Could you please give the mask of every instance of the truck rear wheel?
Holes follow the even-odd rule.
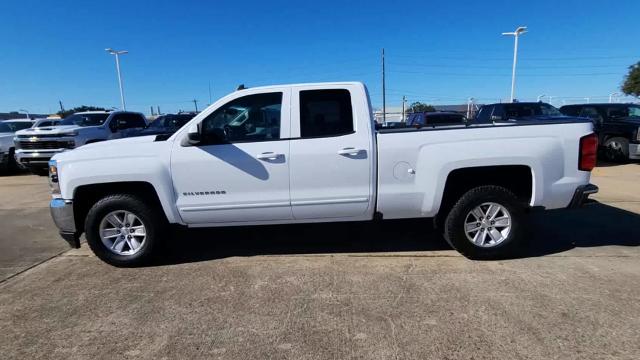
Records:
[[[514,256],[523,246],[522,224],[524,219],[523,207],[515,195],[507,189],[502,187],[489,185],[474,188],[465,193],[452,208],[445,221],[444,230],[445,239],[451,246],[465,256],[472,259],[496,259]]]
[[[97,257],[112,265],[120,267],[132,267],[146,264],[152,257],[162,235],[165,224],[163,215],[155,209],[148,206],[138,197],[126,194],[115,194],[106,196],[94,204],[88,212],[85,223],[85,232],[88,245]]]

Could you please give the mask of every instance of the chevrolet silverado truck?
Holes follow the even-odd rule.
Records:
[[[14,140],[16,149],[15,156],[21,167],[28,168],[34,173],[46,175],[48,161],[54,154],[91,143],[131,136],[144,129],[147,125],[146,119],[142,113],[120,111],[92,111],[76,113],[60,121],[55,126],[31,128],[19,131],[15,134]]]
[[[525,236],[525,214],[529,208],[555,209],[580,206],[598,188],[590,183],[590,172],[595,165],[597,139],[588,120],[567,118],[561,122],[522,122],[498,125],[488,124],[375,130],[373,114],[366,87],[356,82],[272,86],[242,89],[220,99],[196,116],[171,136],[151,136],[123,139],[87,145],[77,149],[56,154],[49,164],[49,179],[52,191],[51,212],[62,237],[74,247],[80,247],[79,236],[84,232],[88,245],[101,260],[116,266],[136,266],[149,261],[161,241],[186,241],[164,238],[170,224],[194,227],[205,227],[419,218],[429,219],[443,230],[445,239],[466,257],[483,259],[506,257],[521,249]]]

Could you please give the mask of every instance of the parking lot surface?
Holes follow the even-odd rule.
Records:
[[[600,187],[597,204],[573,211],[554,211],[532,215],[530,245],[522,258],[502,261],[469,261],[454,251],[424,221],[404,221],[375,224],[342,224],[256,227],[177,232],[161,258],[152,266],[135,269],[118,269],[102,263],[85,247],[67,252],[48,215],[46,178],[25,175],[0,177],[0,225],[3,230],[0,241],[0,349],[3,358],[99,358],[316,359],[436,359],[453,358],[476,359],[494,358],[507,359],[640,359],[640,164],[604,165],[594,171],[593,182]]]

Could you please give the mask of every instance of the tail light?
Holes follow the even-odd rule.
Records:
[[[598,138],[596,134],[593,133],[580,138],[578,169],[582,171],[591,171],[596,165],[597,152],[598,144]]]

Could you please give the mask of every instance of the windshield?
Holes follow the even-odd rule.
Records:
[[[551,105],[544,103],[536,103],[532,104],[517,104],[505,105],[505,113],[507,117],[512,118],[519,118],[537,116],[563,116],[561,112]]]
[[[147,129],[160,130],[177,130],[194,117],[191,115],[166,115],[158,118],[150,123]]]
[[[90,126],[99,126],[103,124],[106,120],[110,114],[108,113],[97,113],[93,114],[75,114],[67,117],[62,120],[59,125],[67,125]]]
[[[0,133],[11,132],[15,132],[19,130],[30,128],[32,126],[32,122],[22,121],[20,122],[0,122]]]

